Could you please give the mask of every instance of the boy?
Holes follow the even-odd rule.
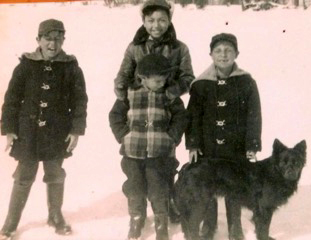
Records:
[[[143,24],[137,31],[133,40],[126,49],[123,61],[115,81],[114,90],[119,100],[125,100],[127,97],[127,87],[137,79],[137,70],[136,65],[146,54],[155,53],[161,54],[167,58],[172,66],[176,66],[175,70],[171,73],[172,79],[166,89],[166,94],[169,99],[174,99],[189,91],[190,84],[194,78],[189,51],[187,46],[176,38],[176,33],[173,25],[171,21],[173,13],[173,3],[163,0],[148,0],[141,6],[141,12]],[[173,171],[170,180],[170,218],[171,222],[179,222],[179,217],[178,212],[173,210],[176,209],[173,200],[173,192],[174,178],[179,162],[175,162],[176,167]]]
[[[115,136],[118,142],[122,144],[120,152],[123,157],[121,164],[122,168],[128,179],[123,186],[123,191],[128,199],[128,208],[130,216],[130,229],[128,235],[128,239],[139,239],[146,217],[147,196],[150,201],[155,217],[156,240],[168,240],[168,221],[169,179],[175,166],[175,147],[180,143],[182,135],[187,124],[186,110],[181,99],[177,98],[170,100],[166,96],[165,91],[169,81],[170,74],[174,69],[163,55],[157,54],[151,54],[142,58],[137,66],[138,80],[128,88],[127,101],[122,101],[118,99],[115,103],[109,115],[110,125]]]
[[[87,96],[85,86],[84,76],[75,57],[66,54],[62,49],[65,31],[63,23],[57,20],[50,19],[40,23],[37,40],[39,46],[34,53],[26,53],[22,55],[20,62],[14,71],[6,93],[2,109],[1,134],[7,136],[6,151],[12,146],[10,155],[19,161],[14,175],[14,184],[11,196],[8,213],[3,227],[0,234],[0,240],[11,239],[17,228],[20,218],[38,169],[39,161],[43,161],[44,173],[43,181],[47,184],[48,211],[48,224],[54,227],[57,234],[67,235],[72,232],[70,225],[66,224],[61,211],[63,201],[65,172],[62,166],[64,158],[71,156],[73,150],[77,144],[79,136],[84,134],[86,125]]]
[[[186,146],[189,151],[190,162],[197,162],[199,155],[203,155],[206,160],[217,161],[224,160],[234,167],[247,163],[246,159],[256,159],[256,152],[261,150],[261,112],[260,101],[256,83],[248,73],[238,67],[235,61],[239,53],[237,40],[234,35],[226,33],[221,33],[213,37],[210,46],[213,64],[194,81],[191,87],[188,109],[190,115],[191,121],[186,132]],[[241,207],[235,199],[229,199],[225,198],[229,235],[229,239],[234,240],[239,240],[244,239],[241,224]],[[217,226],[217,202],[215,198],[209,205],[209,212],[205,224],[208,225],[209,230],[206,234],[211,240]]]

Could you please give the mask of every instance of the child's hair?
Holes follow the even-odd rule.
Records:
[[[164,56],[160,54],[149,54],[145,56],[138,62],[137,67],[137,72],[139,75],[149,77],[153,75],[168,76],[171,72],[175,68],[171,66],[170,61]]]

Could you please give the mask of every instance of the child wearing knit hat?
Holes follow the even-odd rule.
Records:
[[[120,154],[124,156],[121,163],[123,172],[127,175],[127,179],[122,188],[125,195],[128,199],[128,209],[130,216],[130,227],[128,235],[129,240],[137,239],[141,236],[141,232],[145,222],[146,217],[147,197],[151,203],[154,214],[156,237],[157,240],[168,240],[168,217],[169,185],[172,172],[176,170],[175,148],[180,142],[184,131],[187,125],[187,115],[182,100],[176,97],[173,101],[168,99],[165,93],[168,86],[168,80],[175,68],[171,66],[169,60],[160,54],[151,54],[145,56],[138,62],[137,69],[137,81],[129,86],[127,92],[127,101],[117,99],[109,115],[110,126],[117,140],[121,144]]]
[[[261,110],[259,94],[256,83],[249,73],[239,68],[235,61],[239,54],[237,38],[233,34],[227,33],[221,33],[212,37],[210,45],[210,53],[213,63],[200,75],[192,82],[188,110],[191,123],[186,132],[186,147],[189,151],[189,162],[196,162],[198,159],[212,161],[223,161],[233,167],[237,167],[241,164],[249,164],[249,161],[256,161],[256,152],[261,150]],[[238,199],[225,197],[229,237],[232,240],[242,240],[244,237],[241,225],[241,208]],[[207,204],[209,205],[206,219],[202,230],[205,234],[207,239],[213,239],[214,234],[217,227],[217,200],[213,199]]]
[[[177,97],[179,97],[189,91],[190,84],[194,78],[190,56],[188,48],[185,44],[177,39],[176,33],[172,22],[173,12],[173,3],[166,0],[146,0],[141,7],[141,13],[143,24],[137,31],[133,39],[127,48],[119,71],[114,81],[114,90],[116,95],[119,100],[125,100],[127,97],[127,87],[137,80],[137,63],[146,55],[153,53],[161,54],[166,57],[175,68],[170,75],[165,92],[166,96],[172,100]],[[173,196],[173,190],[171,187],[170,214],[170,218],[171,222],[179,222],[179,216],[174,205]],[[174,176],[176,172],[175,170],[172,174],[172,182],[169,186],[173,186],[174,182]]]
[[[86,117],[87,97],[83,73],[75,57],[65,53],[62,48],[65,38],[65,30],[64,25],[61,21],[54,19],[50,19],[40,22],[37,39],[38,47],[35,52],[23,54],[18,65],[15,69],[5,95],[1,119],[1,134],[7,136],[7,143],[6,150],[11,149],[10,156],[14,157],[18,162],[17,168],[13,175],[14,181],[7,217],[0,233],[0,240],[12,239],[16,231],[33,183],[35,179],[40,161],[42,161],[44,169],[44,176],[43,180],[47,185],[48,211],[48,225],[54,227],[57,234],[67,235],[72,233],[71,226],[66,223],[61,210],[64,194],[65,171],[62,167],[64,159],[72,155],[72,151],[76,147],[80,135],[84,135],[86,124]]]

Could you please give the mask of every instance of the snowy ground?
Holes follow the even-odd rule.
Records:
[[[121,191],[121,186],[124,178],[119,165],[118,146],[110,131],[108,123],[108,113],[114,101],[113,82],[121,62],[126,47],[141,23],[138,7],[129,6],[111,9],[104,6],[102,2],[94,3],[85,6],[80,3],[64,4],[38,4],[0,5],[0,87],[0,104],[2,105],[4,93],[19,56],[24,52],[36,49],[35,39],[39,22],[48,18],[55,18],[63,20],[67,30],[64,48],[67,53],[75,54],[84,72],[89,96],[88,127],[86,136],[81,139],[73,157],[65,161],[67,176],[64,208],[64,214],[73,227],[74,235],[66,237],[58,237],[45,224],[47,212],[46,207],[45,186],[42,182],[42,168],[39,172],[19,226],[18,240],[55,240],[59,239],[78,240],[123,240],[128,232],[128,218],[126,200]],[[179,38],[189,46],[196,76],[211,63],[209,55],[209,44],[211,36],[220,32],[232,32],[238,37],[240,53],[238,60],[239,65],[250,72],[257,81],[261,96],[263,116],[263,150],[258,157],[262,159],[270,155],[273,138],[278,138],[287,145],[292,146],[304,138],[310,144],[311,136],[310,84],[311,68],[310,64],[311,46],[309,40],[311,36],[311,10],[293,9],[275,9],[270,11],[256,12],[250,10],[242,13],[239,6],[220,6],[208,7],[204,10],[197,10],[192,6],[183,9],[176,5],[173,20]],[[275,214],[271,228],[271,234],[279,240],[303,240],[311,239],[311,166],[308,162],[303,173],[298,192],[290,201]],[[11,175],[17,163],[0,150],[0,224],[2,224],[6,214],[12,183]],[[218,232],[215,240],[227,239],[226,221],[223,200],[220,200],[220,207]],[[251,213],[245,209],[242,217],[244,230],[247,240],[254,240],[253,227],[250,221]],[[153,227],[152,214],[149,208],[149,217],[143,235],[144,240],[155,239]],[[180,226],[169,226],[172,240],[183,240]],[[178,159],[184,164],[187,160],[187,153],[182,142],[178,150]],[[0,137],[0,149],[4,149],[6,138]],[[187,104],[188,96],[182,97]]]

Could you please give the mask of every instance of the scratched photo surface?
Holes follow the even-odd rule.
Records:
[[[113,89],[113,85],[127,46],[142,23],[139,5],[124,4],[117,6],[108,6],[106,1],[83,1],[85,2],[0,4],[0,105],[2,106],[5,93],[14,69],[19,62],[19,57],[26,52],[33,52],[37,46],[36,40],[39,22],[53,17],[64,22],[66,30],[66,37],[63,48],[66,53],[75,55],[84,73],[89,100],[86,135],[80,138],[72,157],[65,160],[64,167],[67,172],[63,210],[64,216],[73,228],[73,234],[65,237],[56,235],[46,224],[47,214],[46,185],[42,182],[43,170],[41,165],[18,227],[17,240],[56,240],[60,239],[81,240],[126,240],[129,219],[126,199],[122,192],[122,184],[126,180],[120,166],[119,146],[109,127],[108,114],[116,98]],[[240,5],[209,5],[202,9],[198,9],[191,4],[183,8],[179,4],[175,4],[172,21],[177,33],[177,38],[187,44],[189,48],[195,77],[210,65],[209,44],[212,36],[223,31],[237,35],[240,53],[237,59],[238,65],[249,72],[256,81],[260,95],[263,121],[262,144],[263,150],[257,154],[259,160],[271,155],[273,139],[277,138],[290,147],[304,139],[311,145],[311,92],[311,42],[311,7],[305,9],[301,6],[296,8],[291,5],[282,5],[268,11],[242,10]],[[280,208],[274,215],[271,226],[271,235],[279,240],[304,240],[311,239],[311,170],[309,154],[299,185],[298,192],[290,199],[288,204]],[[18,163],[4,151],[6,144],[6,136],[0,137],[0,228],[6,217],[13,182],[12,175]],[[218,229],[215,240],[227,239],[227,229],[224,203],[222,198],[219,206]],[[246,240],[255,240],[254,229],[251,219],[251,212],[243,209],[242,222]],[[142,239],[149,240],[155,239],[153,216],[150,206],[148,206],[148,216]],[[177,149],[177,157],[181,166],[188,161],[188,153],[183,140]],[[175,240],[182,240],[183,236],[180,225],[169,225],[170,239]],[[182,99],[187,107],[189,97],[186,93]]]

